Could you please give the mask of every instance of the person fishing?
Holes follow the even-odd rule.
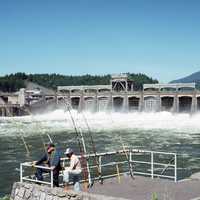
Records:
[[[67,148],[65,152],[66,156],[69,158],[70,162],[70,166],[65,168],[64,172],[63,173],[64,190],[67,191],[69,188],[69,180],[72,179],[74,187],[74,191],[79,192],[81,190],[79,180],[80,182],[80,176],[82,171],[81,166],[81,164],[79,158],[74,153],[72,149],[71,148]]]
[[[61,155],[60,151],[56,149],[54,144],[53,143],[49,143],[47,146],[47,150],[41,159],[32,163],[33,166],[37,165],[49,167],[53,170],[53,185],[57,187],[59,187],[59,171],[62,169],[60,161]],[[37,168],[35,174],[37,180],[42,181],[44,180],[43,175],[43,173],[47,173],[50,171],[46,169]]]

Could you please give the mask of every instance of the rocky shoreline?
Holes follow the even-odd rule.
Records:
[[[63,188],[52,188],[45,186],[41,186],[36,184],[24,183],[23,183],[18,182],[14,183],[10,198],[10,200],[103,200],[101,199],[108,200],[127,200],[123,198],[121,198],[111,197],[103,195],[99,195],[90,193],[83,192],[77,193],[73,191],[64,192]]]

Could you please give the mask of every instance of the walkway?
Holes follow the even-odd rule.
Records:
[[[153,193],[157,193],[156,194],[159,200],[200,200],[200,180],[196,179],[187,179],[176,183],[172,181],[164,179],[152,179],[148,177],[136,176],[133,181],[129,176],[126,177],[121,177],[121,183],[118,183],[118,178],[109,179],[105,180],[103,185],[97,182],[90,190],[90,192],[100,194],[116,197],[121,197],[133,200],[151,200]]]

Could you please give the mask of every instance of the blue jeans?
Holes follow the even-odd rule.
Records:
[[[81,170],[71,170],[65,169],[67,170],[64,170],[63,174],[64,174],[63,178],[63,182],[67,184],[68,184],[70,179],[72,179],[74,187],[74,191],[78,192],[81,191],[80,183],[79,182],[80,180]]]

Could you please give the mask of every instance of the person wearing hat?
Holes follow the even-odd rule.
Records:
[[[33,162],[33,166],[38,165],[42,166],[51,167],[51,170],[53,170],[53,182],[54,186],[59,187],[59,172],[62,168],[61,167],[60,161],[61,155],[60,151],[58,151],[53,143],[49,143],[47,146],[47,149],[45,153],[41,159]],[[47,172],[48,174],[49,170],[38,168],[37,167],[35,174],[37,180],[42,181],[44,180],[43,175],[43,173]]]
[[[63,179],[65,191],[67,191],[69,186],[69,182],[70,178],[71,178],[73,182],[74,188],[75,191],[78,192],[81,190],[80,187],[80,182],[79,184],[80,178],[81,172],[82,172],[80,160],[79,160],[78,156],[76,156],[71,148],[67,148],[65,152],[66,156],[69,158],[70,162],[70,166],[65,168],[64,172],[63,173]]]

